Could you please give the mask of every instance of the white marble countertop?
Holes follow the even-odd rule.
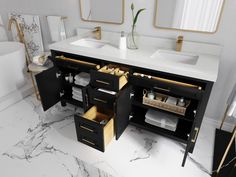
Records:
[[[55,43],[49,46],[50,50],[62,51],[64,52],[76,54],[78,55],[91,57],[113,62],[145,68],[173,74],[195,78],[203,80],[215,82],[217,79],[221,46],[210,44],[190,42],[184,41],[183,48],[183,52],[191,53],[200,56],[196,64],[197,65],[192,65],[174,62],[166,61],[151,58],[151,55],[155,53],[159,49],[165,49],[169,50],[173,49],[173,40],[167,39],[147,37],[141,37],[140,40],[142,43],[138,50],[130,50],[128,49],[124,51],[120,50],[117,46],[119,39],[118,35],[111,32],[103,32],[103,36],[102,40],[109,41],[109,44],[104,46],[101,48],[91,48],[76,46],[70,43],[85,37],[85,34],[74,37],[68,39],[60,42]]]

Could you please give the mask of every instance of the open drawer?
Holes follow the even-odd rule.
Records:
[[[96,71],[95,70],[91,70],[91,82],[90,82],[93,87],[102,88],[109,90],[116,91],[118,91],[127,84],[128,80],[127,77],[128,73],[128,69],[124,67],[120,67],[115,65],[107,65]]]
[[[153,89],[159,92],[170,93],[181,96],[187,97],[193,99],[197,99],[197,100],[201,99],[204,92],[204,88],[201,86],[191,84],[184,82],[177,81],[149,75],[147,75],[139,73],[133,73],[133,75],[129,75],[129,82],[134,85],[141,86],[145,86],[145,87]]]
[[[94,70],[100,69],[100,65],[99,65],[95,63],[90,62],[77,59],[66,57],[62,55],[60,56],[56,56],[56,57],[51,59],[57,66],[66,68],[74,70],[78,70],[87,72],[88,71],[91,69],[96,69]]]
[[[92,104],[96,105],[100,107],[109,108],[107,109],[112,109],[114,108],[114,104],[116,99],[116,94],[117,96],[116,92],[112,91],[109,91],[112,93],[107,93],[110,92],[102,89],[94,88],[89,87],[91,88],[88,88],[89,98],[89,102]]]
[[[95,106],[91,107],[86,113],[81,116],[82,115],[75,115],[74,119],[75,119],[76,130],[78,141],[79,141],[94,148],[103,152],[105,151],[105,148],[113,138],[114,136],[114,115],[112,111],[105,109],[99,108]]]

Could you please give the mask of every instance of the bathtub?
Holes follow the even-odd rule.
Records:
[[[28,84],[26,76],[27,76],[26,71],[25,56],[25,52],[24,45],[20,43],[16,42],[0,42],[0,111],[1,109],[1,103],[12,97],[11,99],[16,101],[19,100],[15,98],[18,96],[14,93],[21,92],[24,87]],[[10,103],[9,100],[8,103]]]

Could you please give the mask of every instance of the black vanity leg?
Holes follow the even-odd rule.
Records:
[[[190,153],[192,154],[194,149],[194,147],[190,147],[189,152]]]
[[[63,100],[61,102],[61,106],[64,107],[68,104],[65,103],[67,102]]]

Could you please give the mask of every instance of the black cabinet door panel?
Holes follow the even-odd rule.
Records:
[[[116,110],[115,124],[116,140],[120,139],[119,138],[125,130],[129,123],[129,117],[131,110],[131,101],[130,94],[132,90],[132,86],[128,85],[127,87],[123,88],[120,92],[116,102],[116,107],[115,105]]]
[[[42,104],[44,111],[45,111],[54,105],[61,100],[60,93],[62,89],[62,83],[61,79],[56,77],[56,73],[60,71],[55,67],[54,67],[40,73],[35,76],[39,92],[41,99]]]

